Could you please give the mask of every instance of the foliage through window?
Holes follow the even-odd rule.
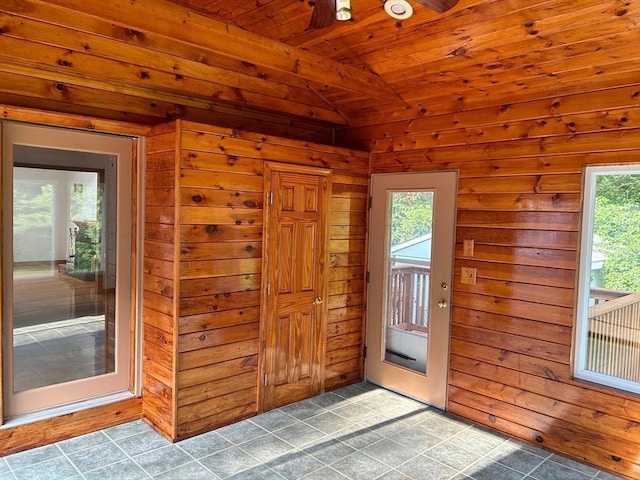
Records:
[[[417,191],[414,192],[408,191],[394,193],[393,202],[391,209],[391,224],[392,222],[390,245],[396,245],[411,240],[431,232],[431,228],[433,212],[433,193]]]
[[[576,377],[635,392],[640,392],[640,166],[628,167],[587,167],[583,213],[577,333],[575,373]]]

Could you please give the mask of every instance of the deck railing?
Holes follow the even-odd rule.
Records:
[[[426,266],[402,264],[391,267],[390,298],[388,325],[408,330],[428,332],[428,304],[430,267]]]
[[[600,300],[606,300],[602,303],[597,303],[588,309],[588,322],[587,370],[632,381],[640,382],[640,292],[633,293],[599,289],[592,289],[591,297]]]

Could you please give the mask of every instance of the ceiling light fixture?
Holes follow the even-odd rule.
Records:
[[[335,4],[336,6],[336,20],[341,21],[346,21],[351,20],[352,16],[350,0],[336,0]]]
[[[413,10],[410,4],[405,0],[387,0],[384,4],[384,9],[387,14],[391,17],[398,20],[404,20],[412,16]]]

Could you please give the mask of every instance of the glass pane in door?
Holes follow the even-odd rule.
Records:
[[[65,161],[65,152],[43,148],[16,146],[14,152],[13,184],[13,286],[12,290],[13,334],[13,391],[17,392],[91,377],[113,372],[115,365],[115,305],[113,284],[114,273],[108,271],[115,266],[109,259],[115,248],[115,222],[109,227],[106,217],[116,208],[114,195],[106,195],[105,178],[114,176],[111,156],[83,153],[82,168],[78,168],[78,162]],[[67,152],[70,157],[78,152]]]
[[[427,372],[426,364],[429,326],[429,284],[432,246],[433,192],[427,191],[396,191],[388,193],[387,203],[388,207],[387,229],[386,276],[387,280],[386,299],[386,323],[384,327],[384,360],[423,374]]]

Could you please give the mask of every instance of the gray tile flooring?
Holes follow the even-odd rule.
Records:
[[[105,373],[105,352],[104,315],[97,315],[39,324],[14,329],[14,374],[15,390],[19,391],[86,378]]]
[[[46,479],[111,480],[159,479],[166,480],[268,479],[344,480],[470,479],[483,480],[560,480],[613,479],[617,477],[496,433],[370,384],[361,383],[274,410],[241,422],[173,444],[161,437],[142,421],[132,422],[0,459],[0,480]]]

